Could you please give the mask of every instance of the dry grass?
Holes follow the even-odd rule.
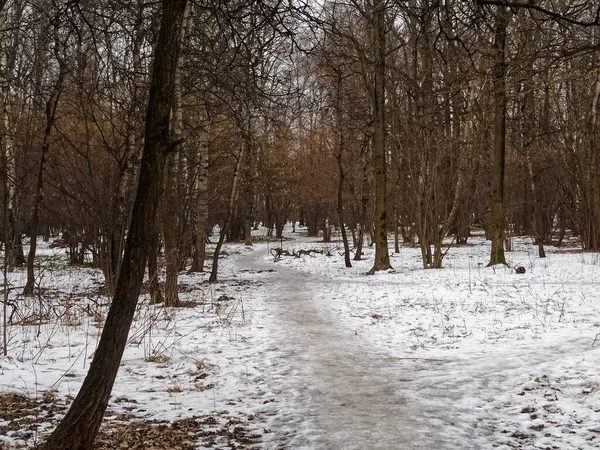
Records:
[[[224,412],[214,415],[195,416],[188,418],[171,421],[160,420],[142,421],[130,414],[121,414],[111,418],[105,418],[95,445],[96,450],[130,449],[137,450],[161,450],[165,449],[180,450],[193,450],[200,444],[204,447],[215,447],[218,442],[227,444],[231,448],[254,450],[261,436],[250,434],[247,429],[248,420],[253,420],[254,416],[249,416],[247,420],[229,416]],[[0,426],[0,435],[9,436],[19,443],[10,446],[0,441],[0,450],[37,448],[42,441],[37,428],[43,423],[55,425],[66,411],[67,404],[56,397],[54,392],[45,392],[39,401],[20,395],[12,393],[0,395],[0,410],[7,425]],[[116,400],[117,403],[136,401],[122,398]]]

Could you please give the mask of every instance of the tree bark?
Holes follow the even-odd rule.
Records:
[[[135,181],[141,155],[141,137],[139,131],[142,118],[140,113],[142,100],[140,94],[142,90],[142,76],[143,72],[141,55],[144,36],[143,17],[143,0],[137,0],[137,17],[134,25],[131,51],[132,55],[132,78],[130,106],[127,113],[126,144],[122,157],[118,159],[115,188],[115,196],[112,205],[111,223],[106,232],[106,239],[107,243],[103,263],[106,283],[109,293],[114,293],[118,275],[122,261],[127,228],[131,219],[131,212],[132,202],[131,193],[135,187]]]
[[[171,139],[170,120],[175,83],[175,75],[179,53],[180,36],[187,0],[163,0],[161,25],[155,53],[145,126],[145,136],[138,188],[134,203],[132,217],[114,297],[109,310],[103,332],[96,352],[88,373],[78,394],[66,415],[42,447],[43,450],[92,450],[112,389],[117,374],[140,293],[152,235],[155,225],[167,154],[178,144]]]
[[[496,12],[495,36],[494,41],[494,66],[493,70],[494,90],[494,135],[491,179],[492,183],[491,208],[491,252],[488,266],[499,264],[507,265],[504,253],[505,227],[504,194],[504,182],[506,141],[506,59],[505,55],[507,32],[510,11],[504,6],[498,6]]]
[[[368,182],[368,164],[365,162],[363,165],[363,173],[361,187],[361,206],[356,247],[356,252],[354,258],[355,261],[360,261],[362,257],[364,241],[364,231],[366,220],[368,201],[368,193],[369,189]]]
[[[27,259],[27,278],[25,286],[23,290],[23,295],[32,295],[34,291],[35,275],[34,267],[37,245],[37,236],[39,224],[39,209],[43,199],[44,173],[48,153],[50,146],[50,138],[51,132],[55,119],[55,115],[62,87],[62,80],[63,76],[61,72],[53,93],[46,106],[46,126],[44,132],[41,154],[40,164],[37,177],[36,192],[30,226],[30,247]]]
[[[542,220],[538,196],[538,191],[535,180],[535,175],[531,147],[533,140],[532,136],[535,124],[535,110],[533,90],[534,88],[528,80],[524,86],[523,112],[524,128],[522,137],[523,141],[523,147],[527,163],[527,167],[529,180],[529,190],[533,207],[532,215],[530,220],[531,230],[538,248],[538,255],[541,259],[545,257],[544,242],[542,231]]]
[[[0,20],[0,43],[2,47],[0,64],[2,72],[0,76],[2,81],[3,105],[2,111],[3,119],[3,145],[5,169],[5,223],[6,231],[5,254],[7,262],[7,271],[12,272],[15,266],[19,266],[25,263],[17,214],[17,193],[16,152],[15,134],[17,121],[13,116],[13,91],[11,82],[15,65],[17,46],[9,46],[6,38],[5,23],[5,13],[1,9]],[[16,6],[16,16],[13,21],[19,24],[23,9],[22,4]],[[18,42],[20,38],[19,27],[16,27],[13,41]]]
[[[243,131],[244,137],[243,137],[246,148],[245,154],[248,161],[245,169],[244,190],[242,197],[243,228],[244,244],[247,246],[252,246],[252,221],[254,209],[255,186],[257,181],[255,164],[256,159],[255,155],[256,149],[254,143],[252,121],[250,116],[247,121],[247,129]]]
[[[196,230],[194,254],[192,263],[191,272],[204,272],[206,254],[206,244],[208,220],[208,203],[207,199],[208,191],[208,166],[209,162],[208,145],[202,145],[199,150],[199,163],[196,186]]]
[[[235,167],[230,195],[226,217],[225,223],[221,229],[219,238],[213,257],[213,262],[209,278],[209,282],[214,283],[218,282],[218,269],[219,255],[227,232],[233,217],[235,199],[237,191],[237,187],[241,163],[244,155],[244,149],[242,148]]]
[[[350,255],[350,248],[347,233],[345,226],[343,214],[343,197],[344,175],[342,164],[341,152],[338,158],[339,172],[338,195],[338,200],[337,204],[339,225],[341,232],[344,249],[344,255],[345,267],[350,268],[352,267]]]
[[[39,169],[37,179],[34,203],[32,217],[30,225],[30,247],[27,259],[27,278],[25,286],[23,290],[23,295],[33,295],[34,291],[35,277],[34,265],[37,247],[37,236],[39,224],[39,209],[43,200],[44,174],[50,143],[51,132],[56,118],[56,112],[61,95],[65,71],[64,63],[59,53],[60,41],[58,37],[59,27],[59,19],[58,14],[53,20],[55,42],[54,43],[54,52],[59,65],[59,72],[54,86],[45,106],[46,125],[44,131]]]
[[[158,266],[159,244],[159,233],[158,228],[152,231],[152,236],[150,240],[150,249],[148,259],[148,279],[150,300],[152,304],[162,303],[164,300],[160,287],[158,277]]]
[[[374,128],[373,151],[375,171],[375,228],[375,258],[374,265],[368,273],[373,274],[377,271],[391,269],[387,238],[387,184],[386,163],[385,130],[386,125],[385,116],[385,57],[386,47],[385,18],[386,0],[373,0],[373,23],[375,67],[373,101],[373,112]]]
[[[350,255],[350,247],[344,221],[344,213],[343,195],[345,176],[343,162],[343,157],[345,146],[345,133],[343,127],[343,116],[341,108],[342,82],[342,74],[340,70],[337,70],[336,97],[336,117],[338,132],[338,149],[336,157],[338,165],[338,178],[337,207],[338,218],[344,249],[344,257],[345,267],[350,268],[352,267]]]
[[[598,152],[598,145],[599,141],[598,136],[598,102],[600,98],[600,72],[598,72],[591,108],[589,124],[590,168],[589,166],[590,180],[590,194],[591,198],[589,236],[586,245],[586,249],[592,250],[596,250],[600,248],[600,176]]]
[[[165,190],[162,200],[161,222],[163,235],[166,269],[166,277],[164,289],[164,299],[166,307],[175,307],[179,305],[178,288],[178,277],[182,252],[181,225],[182,214],[181,207],[181,199],[179,195],[177,179],[183,176],[182,172],[178,170],[176,153],[172,153],[167,159]],[[181,70],[178,63],[176,69],[174,83],[174,94],[172,115],[173,119],[172,127],[174,140],[181,139],[183,128],[183,117],[181,83]],[[184,12],[184,22],[179,39],[181,43],[185,40],[189,26],[189,3]]]
[[[177,172],[175,168],[175,154],[171,154],[167,159],[165,190],[163,194],[162,201],[161,222],[164,248],[166,271],[166,276],[164,288],[164,296],[165,306],[174,307],[179,304],[178,291],[178,279],[180,255],[179,222],[179,213],[176,183]]]

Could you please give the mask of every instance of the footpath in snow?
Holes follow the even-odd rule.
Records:
[[[219,285],[203,284],[205,275],[182,275],[182,300],[192,302],[188,308],[167,309],[141,302],[109,408],[108,420],[168,423],[193,420],[194,448],[337,449],[512,449],[600,449],[600,289],[600,258],[594,254],[550,248],[546,259],[536,259],[536,249],[526,240],[518,241],[508,258],[528,269],[522,276],[509,268],[485,268],[488,245],[475,237],[471,246],[450,249],[443,270],[421,270],[418,249],[405,248],[391,258],[395,270],[370,276],[365,275],[372,262],[369,252],[350,269],[344,269],[339,248],[304,237],[279,243],[228,246]],[[42,300],[17,298],[10,333],[9,358],[0,359],[0,390],[41,400],[50,395],[62,401],[75,394],[86,373],[108,303],[100,291],[101,275],[90,269],[67,268],[59,255],[47,250],[47,270],[40,282],[45,294]],[[4,417],[0,408],[0,447],[33,446],[63,412],[36,421]],[[275,262],[269,251],[275,244],[291,251],[317,249],[330,253],[285,257]],[[15,286],[22,284],[23,273],[14,273],[10,282]]]

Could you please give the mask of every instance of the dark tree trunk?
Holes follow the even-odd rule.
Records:
[[[385,39],[385,15],[386,1],[373,0],[373,23],[375,67],[373,101],[374,136],[373,143],[375,173],[375,237],[375,262],[368,274],[373,274],[377,271],[391,269],[388,247],[387,236],[387,187],[386,166],[385,133],[385,54],[386,50]]]
[[[399,252],[400,254],[399,241],[399,224],[397,206],[397,198],[396,201],[396,206],[394,214],[394,253],[398,254]]]
[[[343,193],[344,175],[342,166],[341,157],[338,159],[339,169],[339,174],[338,197],[338,217],[342,238],[344,249],[344,255],[345,267],[349,268],[352,267],[350,255],[350,248],[347,234],[344,222],[343,215]]]
[[[590,187],[590,191],[589,236],[584,244],[586,249],[591,250],[596,250],[600,249],[600,176],[598,152],[598,143],[599,143],[597,126],[598,122],[598,102],[600,98],[600,72],[597,77],[594,95],[593,97],[590,118],[588,127],[589,131],[590,159],[589,169]]]
[[[245,168],[244,192],[242,196],[243,228],[244,245],[248,246],[252,246],[252,221],[254,210],[254,202],[256,181],[255,156],[255,150],[253,142],[251,117],[249,117],[247,127],[244,133],[244,140],[246,147],[247,164]]]
[[[506,143],[506,61],[505,54],[508,22],[510,13],[506,6],[498,6],[496,13],[494,48],[494,67],[493,71],[494,87],[494,136],[491,179],[492,183],[491,210],[491,252],[488,266],[499,264],[507,265],[504,253],[505,229],[504,182]]]
[[[343,80],[341,71],[337,70],[336,99],[336,114],[337,126],[339,134],[338,139],[338,151],[336,157],[338,165],[338,177],[337,208],[338,218],[344,249],[344,257],[345,267],[350,268],[352,267],[350,255],[350,247],[344,221],[344,212],[343,195],[345,176],[343,165],[343,155],[345,147],[345,131],[343,127],[343,116],[341,108],[342,82]]]
[[[43,200],[44,174],[45,167],[50,146],[50,136],[55,121],[57,108],[62,90],[64,75],[64,66],[61,59],[57,56],[60,67],[58,76],[49,99],[46,103],[45,111],[46,119],[46,124],[42,143],[40,164],[37,178],[36,191],[30,228],[30,247],[27,259],[27,280],[23,291],[23,295],[32,295],[34,291],[35,276],[34,267],[37,245],[37,236],[39,224],[39,212],[40,206]],[[57,52],[60,44],[58,41],[58,15],[54,20],[54,30],[56,39],[55,44],[55,52]]]
[[[368,193],[369,189],[368,184],[368,164],[365,163],[363,166],[363,178],[361,188],[361,209],[359,222],[358,227],[358,231],[356,247],[356,252],[354,258],[355,261],[360,261],[362,257],[364,241],[364,231],[366,220],[367,211],[368,203]]]
[[[177,182],[178,177],[183,178],[183,171],[178,163],[180,154],[174,153],[167,157],[165,173],[166,171],[165,190],[163,194],[161,219],[165,252],[166,276],[164,291],[165,306],[174,307],[179,305],[178,288],[178,276],[183,255],[182,240],[183,217],[181,205],[183,196],[182,189],[177,189],[181,183]],[[172,137],[175,141],[181,138],[183,129],[183,114],[181,84],[181,69],[177,63],[174,81],[174,92],[172,112]],[[178,40],[181,44],[186,38],[190,15],[189,16],[189,5],[184,12],[184,20]]]
[[[527,141],[524,145],[527,163],[529,182],[529,192],[532,198],[533,208],[532,214],[530,218],[531,233],[533,234],[536,244],[538,247],[538,256],[541,258],[545,258],[545,253],[543,236],[542,231],[542,220],[540,207],[538,198],[537,187],[535,181],[535,176],[529,138],[529,136],[524,137]],[[528,100],[529,94],[526,94],[526,103]],[[526,108],[533,107],[533,105],[526,105]],[[525,113],[529,112],[527,109]]]
[[[219,241],[218,242],[213,257],[213,262],[209,278],[209,282],[214,283],[218,282],[218,272],[219,254],[223,244],[225,236],[228,232],[228,229],[233,218],[234,206],[241,163],[244,155],[243,148],[242,150],[235,167],[229,201],[226,217],[226,221],[220,231]]]
[[[132,217],[114,297],[109,310],[103,332],[88,373],[78,394],[66,415],[42,447],[43,450],[92,450],[117,374],[140,293],[152,235],[154,231],[167,154],[176,144],[171,141],[170,120],[175,83],[175,75],[179,53],[179,44],[186,0],[163,0],[161,25],[155,53],[145,126],[145,136],[138,188],[134,203]]]
[[[286,219],[276,219],[275,222],[275,231],[276,231],[275,236],[278,240],[283,238],[283,233],[286,221],[284,220]]]
[[[211,269],[211,273],[209,277],[209,283],[218,283],[218,271],[219,255],[225,239],[225,235],[227,231],[228,223],[227,221],[223,226],[220,231],[219,239],[215,248],[213,256],[213,261]]]

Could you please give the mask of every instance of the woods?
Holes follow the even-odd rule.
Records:
[[[225,240],[251,243],[250,228],[262,222],[277,235],[288,220],[306,224],[311,235],[321,231],[327,241],[333,227],[354,238],[347,251],[361,247],[364,236],[379,249],[373,270],[389,268],[387,232],[421,247],[424,268],[442,268],[444,237],[451,236],[464,245],[473,227],[483,227],[491,241],[490,264],[506,263],[503,252],[510,249],[510,236],[530,234],[543,251],[543,244],[562,241],[567,230],[581,239],[582,249],[598,250],[598,234],[597,81],[597,26],[594,8],[544,5],[534,8],[510,2],[432,2],[416,0],[400,4],[381,2],[325,3],[321,9],[300,3],[189,4],[181,38],[183,47],[173,116],[184,144],[169,159],[157,246],[165,250],[168,272],[165,300],[176,305],[177,272],[186,268],[204,269],[204,246],[215,224],[225,228]],[[114,9],[115,3],[32,3],[8,2],[3,9],[3,225],[9,271],[25,262],[22,236],[62,234],[74,264],[91,264],[104,270],[109,291],[115,289],[132,208],[143,138],[143,107],[147,94],[161,8],[139,1]],[[30,247],[28,293],[33,293],[35,247]]]
[[[119,1],[12,0],[1,2],[0,47],[0,195],[3,205],[0,221],[4,275],[3,350],[7,354],[9,274],[26,270],[26,284],[12,287],[23,298],[43,297],[41,264],[36,251],[39,239],[67,248],[70,266],[100,269],[110,308],[89,373],[69,411],[42,448],[92,448],[106,409],[140,295],[147,288],[152,304],[181,307],[179,278],[186,273],[210,273],[209,283],[219,282],[219,261],[228,242],[254,246],[252,230],[265,226],[268,238],[281,239],[287,223],[328,244],[340,234],[345,269],[364,258],[364,248],[375,248],[369,275],[393,270],[390,255],[402,253],[401,246],[418,249],[422,269],[442,269],[453,247],[469,245],[474,232],[482,231],[490,244],[488,266],[508,266],[514,237],[526,236],[536,243],[538,258],[546,258],[546,246],[574,245],[582,251],[600,251],[600,7],[591,1],[445,0],[330,0],[317,4],[301,1]]]

